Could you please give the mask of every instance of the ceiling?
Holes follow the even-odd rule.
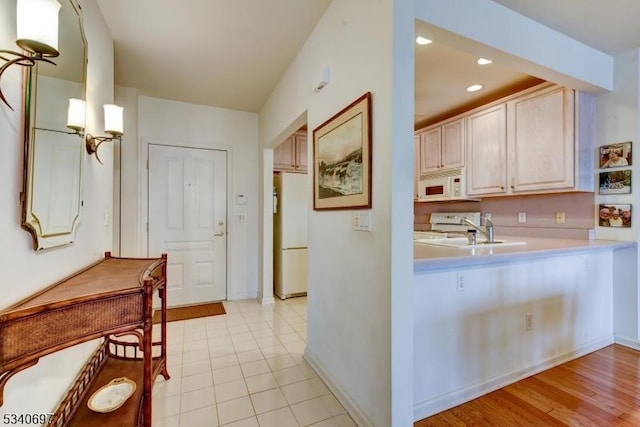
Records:
[[[137,88],[142,95],[245,111],[258,111],[265,101],[329,5],[332,0],[181,0],[96,0],[115,41],[115,81],[117,85]],[[438,43],[425,46],[416,46],[415,121],[420,126],[510,91],[514,91],[540,81],[497,64],[480,67],[474,63],[476,58]],[[617,0],[609,3],[599,0],[493,0],[498,3],[599,50],[612,55],[640,47],[640,26],[636,23],[640,12],[640,0]],[[471,95],[463,90],[467,85],[481,80],[486,89]]]
[[[114,40],[115,62],[115,84],[137,88],[142,95],[246,111],[258,111],[294,58],[331,2],[330,0],[96,0]]]
[[[435,40],[433,44],[415,46],[415,91],[414,122],[417,129],[448,118],[544,81],[529,75],[521,73],[495,63],[484,65],[476,65],[477,57],[449,47]],[[466,92],[465,88],[473,84],[483,84],[483,90],[472,93]]]
[[[637,22],[640,11],[640,3],[636,0],[617,0],[611,1],[591,0],[492,0],[502,5],[543,24],[570,37],[605,53],[615,55],[640,47],[640,27]]]

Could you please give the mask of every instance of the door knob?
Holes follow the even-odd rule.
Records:
[[[221,231],[216,233],[215,232],[214,236],[224,236],[225,232],[224,234],[224,231]]]

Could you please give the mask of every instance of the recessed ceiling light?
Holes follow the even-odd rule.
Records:
[[[416,39],[416,43],[420,45],[427,45],[433,42],[430,40],[421,36],[418,36]]]
[[[475,62],[479,65],[484,65],[491,64],[492,62],[491,60],[484,58],[480,58]]]
[[[475,85],[468,86],[466,89],[467,92],[475,92],[481,90],[483,87],[483,85],[479,84],[473,84]]]

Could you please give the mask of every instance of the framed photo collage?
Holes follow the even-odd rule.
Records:
[[[630,141],[620,143],[605,145],[599,147],[599,167],[598,194],[603,195],[619,195],[632,193],[632,170],[628,167],[632,165],[632,143]],[[631,227],[632,221],[632,205],[621,203],[601,203],[598,206],[598,214],[599,216],[598,225],[604,227]]]

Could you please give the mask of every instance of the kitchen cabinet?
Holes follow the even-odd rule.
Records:
[[[293,134],[274,148],[274,171],[307,173],[308,169],[308,164],[307,155],[308,151],[307,144],[307,133],[300,131]]]
[[[467,117],[467,148],[468,152],[467,173],[468,195],[480,195],[505,193],[506,189],[507,164],[506,123],[506,104],[500,104],[480,110]]]
[[[414,200],[417,200],[419,195],[419,182],[421,173],[420,172],[420,135],[415,133],[414,138]]]
[[[507,134],[509,161],[511,167],[509,189],[513,193],[536,190],[548,190],[572,188],[574,183],[574,111],[573,90],[560,87],[553,87],[548,89],[519,97],[507,103]]]
[[[420,176],[427,172],[440,169],[441,162],[440,158],[441,146],[441,127],[437,127],[432,129],[421,131],[417,136],[417,140],[419,156],[418,175]]]
[[[463,117],[458,119],[424,129],[417,134],[419,141],[419,175],[429,172],[436,171],[443,169],[456,168],[464,166],[465,156],[465,147],[464,143],[465,137],[465,125]]]
[[[522,92],[474,112],[467,117],[468,181],[468,194],[478,196],[508,195],[574,191],[594,191],[592,172],[594,165],[594,121],[595,103],[593,97],[567,88],[547,83]]]

